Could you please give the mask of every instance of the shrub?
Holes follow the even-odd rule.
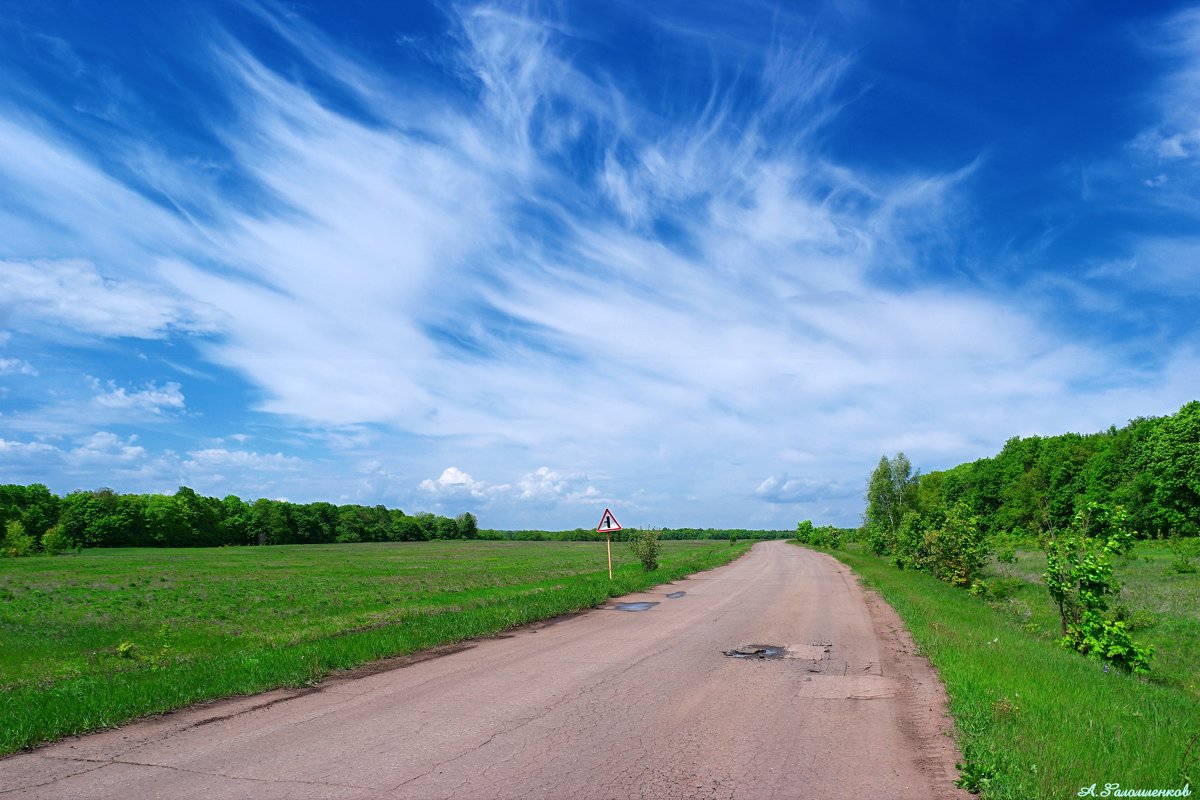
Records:
[[[864,537],[871,550],[875,555],[882,556],[894,554],[896,550],[896,535],[887,527],[877,524],[869,524],[864,531]]]
[[[988,559],[989,549],[986,537],[980,529],[978,517],[970,514],[967,506],[961,502],[948,509],[937,507],[925,515],[909,511],[903,518],[892,544],[895,565],[903,569],[913,569],[927,572],[944,581],[960,587],[971,587],[977,580]],[[984,589],[976,589],[976,595]]]
[[[1015,577],[1005,577],[1001,576],[985,580],[981,579],[974,580],[969,588],[969,592],[974,596],[993,602],[1005,601],[1016,595],[1025,584],[1022,579]]]
[[[816,547],[835,549],[841,547],[842,537],[841,530],[831,525],[825,525],[816,527],[807,519],[797,525],[796,538],[800,543]]]
[[[927,520],[916,512],[910,512],[903,517],[893,544],[894,562],[897,567],[904,569],[928,570],[928,555],[926,547],[926,529]]]
[[[1169,548],[1174,555],[1174,559],[1169,567],[1169,571],[1179,574],[1191,574],[1197,571],[1196,561],[1200,556],[1200,538],[1195,537],[1181,538],[1177,533],[1173,533],[1168,544]]]
[[[837,549],[841,546],[842,540],[842,535],[839,529],[831,525],[825,525],[815,528],[814,530],[812,543],[816,546],[832,549]]]
[[[1051,539],[1046,545],[1047,569],[1043,576],[1049,592],[1059,608],[1063,635],[1061,643],[1083,654],[1110,662],[1125,672],[1143,673],[1147,671],[1154,647],[1138,645],[1132,641],[1126,621],[1105,614],[1109,607],[1108,598],[1119,593],[1120,587],[1113,574],[1113,559],[1131,549],[1134,537],[1126,528],[1126,513],[1122,506],[1109,507],[1096,503],[1089,503],[1077,513],[1068,531]]]
[[[1016,549],[1018,542],[1016,532],[1010,533],[996,534],[994,541],[994,546],[997,562],[1011,564],[1016,562]]]
[[[0,542],[0,556],[9,557],[20,557],[32,554],[35,549],[35,541],[33,537],[24,532],[24,528],[20,522],[15,520],[7,523],[5,527],[5,536]]]
[[[73,547],[73,543],[69,537],[60,530],[59,526],[54,526],[47,530],[42,536],[41,543],[43,551],[48,555],[57,555]]]
[[[977,577],[987,562],[989,553],[986,537],[979,527],[979,518],[969,514],[966,505],[960,502],[949,509],[940,525],[925,532],[923,544],[925,567],[930,573],[942,580],[957,586],[969,586]]]
[[[641,562],[645,571],[649,572],[657,569],[659,565],[658,559],[661,548],[658,531],[642,530],[629,531],[628,543],[632,552]]]

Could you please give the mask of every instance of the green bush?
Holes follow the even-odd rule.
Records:
[[[1018,577],[1008,577],[1000,576],[988,579],[977,579],[972,582],[968,591],[974,596],[991,601],[1004,601],[1013,597],[1026,583]]]
[[[26,533],[21,523],[15,520],[7,523],[5,527],[5,534],[4,539],[0,541],[0,556],[7,557],[18,557],[30,555],[35,551],[36,544],[34,538]]]
[[[891,530],[884,526],[876,524],[872,524],[867,526],[864,532],[864,537],[870,549],[875,555],[882,556],[895,554],[897,546],[897,537]]]
[[[838,549],[842,543],[842,531],[831,525],[827,525],[816,527],[808,519],[797,524],[796,540],[803,544],[818,547],[833,549]]]
[[[1191,574],[1197,571],[1196,561],[1200,556],[1200,538],[1196,537],[1182,538],[1175,532],[1169,540],[1168,546],[1175,557],[1169,567],[1169,571],[1179,574]]]
[[[628,542],[630,549],[641,562],[645,571],[649,572],[657,570],[659,565],[659,556],[661,549],[658,531],[644,530],[629,531]]]
[[[897,567],[927,572],[944,581],[960,587],[971,587],[977,580],[990,555],[986,536],[980,529],[978,517],[971,515],[965,503],[960,502],[948,509],[938,507],[923,515],[913,511],[906,513],[891,544],[890,552]]]
[[[1108,597],[1119,594],[1120,586],[1113,575],[1113,559],[1130,551],[1134,538],[1126,527],[1126,513],[1121,505],[1110,507],[1097,503],[1089,503],[1077,513],[1069,529],[1064,533],[1053,537],[1046,545],[1047,569],[1042,577],[1059,609],[1063,634],[1062,643],[1086,655],[1110,662],[1125,672],[1146,673],[1154,647],[1137,645],[1131,639],[1127,622],[1105,613],[1109,608]]]
[[[940,579],[957,586],[969,586],[977,577],[987,562],[989,552],[986,537],[980,529],[978,517],[969,514],[965,503],[960,502],[947,511],[941,524],[925,532],[923,545],[925,569]]]
[[[1018,538],[1015,531],[1012,533],[1002,533],[995,536],[993,544],[996,555],[997,561],[1001,563],[1011,564],[1016,563],[1016,549],[1018,542]]]
[[[42,536],[41,543],[43,551],[48,555],[56,555],[72,548],[74,544],[69,537],[64,534],[58,526],[54,526],[47,530]]]

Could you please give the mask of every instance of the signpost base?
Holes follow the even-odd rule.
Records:
[[[608,564],[610,582],[613,578],[612,569],[611,538],[611,534],[607,534]]]

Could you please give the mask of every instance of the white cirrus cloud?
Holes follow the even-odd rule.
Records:
[[[286,473],[290,494],[363,491],[368,496],[486,505],[512,520],[577,519],[583,502],[618,496],[624,508],[774,525],[793,505],[838,498],[837,517],[853,517],[860,482],[882,452],[904,447],[919,465],[944,465],[995,451],[1010,434],[1099,429],[1137,414],[1168,412],[1196,389],[1196,356],[1171,343],[1157,351],[1164,366],[1141,368],[1073,327],[1049,302],[998,286],[933,275],[972,231],[971,188],[985,177],[981,158],[884,172],[837,162],[824,136],[858,56],[840,54],[818,29],[795,37],[772,21],[770,37],[725,30],[718,49],[649,8],[635,21],[673,47],[713,65],[711,75],[666,63],[653,82],[625,82],[589,56],[609,45],[570,27],[570,9],[544,17],[534,4],[446,3],[449,42],[424,54],[442,77],[432,82],[380,68],[276,4],[243,4],[274,30],[288,56],[266,58],[218,31],[196,61],[221,113],[195,116],[225,163],[197,163],[139,126],[126,141],[109,126],[66,134],[58,121],[0,107],[0,253],[0,319],[22,333],[193,340],[213,370],[182,369],[196,382],[237,375],[290,439],[325,448],[338,474],[309,477],[287,455],[214,447],[152,457],[133,439],[98,433],[71,453],[99,476],[107,463],[153,461],[160,483],[184,474],[235,487],[256,471]],[[1158,121],[1139,140],[1156,196],[1193,195],[1177,176],[1200,151],[1200,13],[1181,14],[1161,44],[1177,68],[1160,88]],[[66,438],[132,421],[159,426],[193,420],[179,383],[93,383],[88,398],[62,391],[40,407],[7,413],[3,433]],[[1195,287],[1197,242],[1144,242],[1123,272],[1144,287]],[[1124,303],[1122,295],[1105,291],[1091,307]],[[6,453],[55,455],[10,441]],[[25,362],[7,359],[0,372],[22,375]]]
[[[219,315],[211,306],[190,300],[160,286],[126,279],[107,279],[90,261],[74,260],[0,261],[0,307],[13,325],[29,330],[45,331],[48,326],[57,326],[78,333],[112,337],[163,338],[173,329],[196,332],[216,330]]]
[[[0,358],[0,375],[8,374],[12,374],[32,376],[37,376],[38,372],[29,362],[19,359]]]
[[[1134,147],[1168,164],[1192,162],[1200,158],[1200,10],[1192,8],[1178,13],[1159,23],[1149,41],[1149,52],[1167,60],[1173,66],[1159,83],[1153,102],[1159,109],[1159,120],[1151,127],[1141,132],[1133,142]],[[1152,181],[1156,187],[1166,183],[1166,176],[1160,175]]]

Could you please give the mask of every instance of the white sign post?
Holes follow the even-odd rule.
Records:
[[[611,533],[614,531],[619,531],[623,529],[607,507],[597,528],[597,532],[605,532],[607,540],[608,560],[609,577],[611,582],[613,577],[612,570],[611,539]]]

